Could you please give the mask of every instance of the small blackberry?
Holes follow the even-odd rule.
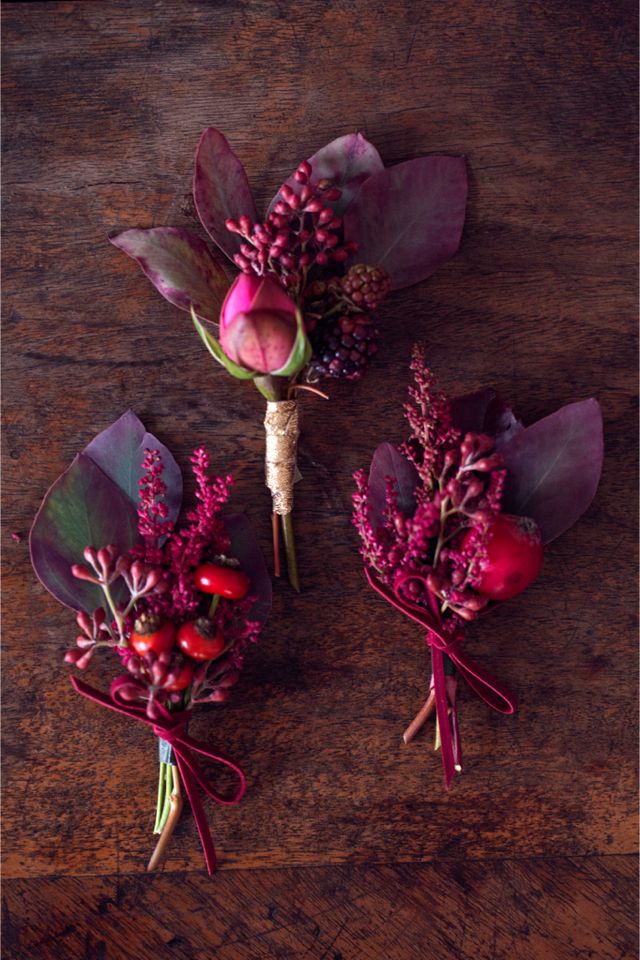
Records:
[[[378,331],[375,326],[374,318],[366,314],[338,316],[320,321],[310,334],[310,338],[313,349],[312,368],[318,376],[355,381],[361,378],[371,358],[378,350]]]
[[[357,307],[371,311],[375,311],[391,290],[391,280],[387,273],[380,267],[374,267],[363,264],[354,264],[340,282],[343,295]]]

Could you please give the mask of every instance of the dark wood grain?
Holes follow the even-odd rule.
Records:
[[[461,955],[468,905],[523,882],[532,892],[520,905],[507,897],[504,919],[487,907],[466,950],[477,956],[625,956],[626,933],[612,938],[606,906],[629,889],[628,855],[636,850],[636,536],[636,271],[635,4],[580,1],[551,4],[385,0],[290,3],[108,2],[4,4],[4,536],[4,870],[16,949],[37,951],[71,924],[70,956],[121,957],[129,936],[159,938],[176,924],[175,956],[208,956],[216,935],[203,919],[191,939],[184,918],[235,890],[224,924],[244,924],[235,956],[284,956],[309,933],[299,929],[279,945],[259,922],[263,886],[280,903],[289,885],[316,890],[303,912],[334,910],[335,921],[309,956],[382,957],[410,922],[403,913],[385,928],[394,903],[458,870],[465,893],[443,893],[460,912],[435,956]],[[205,882],[194,824],[184,817],[166,865],[181,882],[138,879],[148,856],[156,773],[154,742],[144,731],[75,698],[61,656],[73,633],[71,617],[34,581],[24,538],[43,492],[88,439],[131,406],[186,466],[191,447],[206,441],[220,470],[237,474],[234,506],[247,508],[267,549],[269,499],[262,480],[261,399],[214,368],[183,315],[161,299],[133,264],[106,241],[117,228],[166,224],[197,226],[189,193],[193,148],[205,125],[221,127],[245,162],[258,197],[265,201],[300,159],[334,136],[362,128],[390,164],[437,150],[466,153],[472,184],[461,253],[428,282],[393,296],[381,317],[385,341],[371,373],[359,386],[333,386],[331,403],[306,402],[296,514],[305,592],[299,598],[279,584],[272,618],[231,702],[197,717],[193,730],[237,758],[248,772],[249,792],[239,808],[210,812],[224,867],[242,871]],[[421,338],[442,384],[453,393],[494,384],[529,421],[571,400],[597,395],[605,415],[606,457],[602,486],[586,517],[547,551],[543,575],[531,589],[470,635],[473,653],[520,693],[517,717],[499,718],[464,691],[461,715],[467,773],[447,796],[428,733],[402,748],[399,736],[424,697],[428,659],[419,633],[364,589],[350,514],[351,475],[382,438],[400,440],[410,345]],[[374,879],[355,942],[348,929],[348,899]],[[552,931],[526,940],[518,918],[534,904]],[[151,918],[125,916],[139,896],[156,898]],[[428,935],[418,916],[403,955]],[[49,920],[35,908],[40,898],[55,911]],[[566,938],[572,924],[585,931],[584,941]],[[107,683],[106,663],[93,676]]]
[[[495,958],[572,960],[576,957],[615,960],[637,956],[636,936],[629,918],[634,911],[635,863],[633,857],[612,857],[424,865],[345,866],[223,873],[213,883],[197,874],[80,879],[72,877],[6,881],[3,894],[4,960],[72,960],[102,958],[114,960],[155,960],[169,956],[181,960],[287,960],[304,956],[313,960],[423,960]]]

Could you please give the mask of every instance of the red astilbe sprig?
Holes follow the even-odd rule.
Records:
[[[143,462],[144,473],[139,482],[138,526],[142,542],[123,555],[113,546],[84,550],[86,563],[73,566],[74,575],[97,585],[103,590],[110,616],[101,607],[91,616],[79,615],[78,623],[84,633],[78,637],[77,647],[67,653],[66,660],[84,669],[98,647],[110,646],[115,649],[128,675],[122,680],[120,694],[124,699],[145,704],[148,715],[155,718],[159,708],[182,702],[183,696],[170,690],[184,662],[184,656],[176,650],[156,654],[152,650],[142,656],[131,650],[130,639],[137,618],[154,616],[178,625],[196,616],[203,601],[194,579],[194,571],[204,558],[224,558],[230,547],[230,540],[220,514],[229,498],[233,477],[209,477],[209,458],[205,448],[197,448],[190,459],[196,483],[195,508],[187,513],[183,525],[176,529],[168,517],[162,458],[158,450],[145,450]],[[249,619],[254,600],[249,596],[240,601],[219,601],[214,620],[228,641],[223,659],[198,669],[198,683],[194,681],[192,699],[199,692],[199,702],[224,699],[240,674],[245,647],[256,640],[262,625]],[[126,591],[128,598],[125,602],[115,603],[115,586]]]
[[[451,405],[446,395],[437,388],[435,377],[431,370],[426,366],[423,348],[416,345],[413,350],[410,368],[416,384],[408,387],[409,400],[404,407],[405,414],[411,430],[410,438],[400,447],[401,452],[415,465],[422,482],[422,487],[416,491],[418,499],[425,499],[433,489],[437,477],[443,469],[445,451],[454,446],[460,438],[460,432],[452,425]]]
[[[495,451],[493,438],[468,432],[463,438],[453,424],[450,401],[437,387],[432,372],[426,367],[423,352],[415,348],[411,366],[415,383],[409,388],[410,401],[404,409],[412,432],[400,450],[416,467],[418,481],[414,491],[416,507],[410,517],[399,508],[393,479],[387,479],[385,495],[385,508],[380,522],[373,526],[368,476],[361,470],[355,474],[354,521],[361,538],[361,553],[368,568],[375,571],[381,582],[393,589],[401,581],[401,590],[409,600],[432,611],[432,597],[436,598],[443,629],[451,633],[459,630],[462,622],[475,619],[488,601],[473,588],[485,560],[487,534],[492,521],[499,513],[504,480],[500,454]]]
[[[157,562],[159,544],[173,529],[173,524],[168,518],[168,508],[164,499],[167,489],[162,477],[163,465],[159,451],[154,449],[145,449],[142,465],[144,473],[138,482],[139,491],[138,516],[138,530],[145,543],[145,561],[149,563]]]
[[[205,448],[197,448],[190,459],[196,483],[195,495],[197,502],[195,509],[187,513],[185,526],[170,535],[165,548],[171,580],[171,585],[168,594],[169,608],[165,612],[174,622],[183,620],[197,611],[200,599],[193,577],[193,572],[206,553],[212,555],[224,555],[229,547],[229,540],[223,523],[220,517],[221,510],[228,501],[233,480],[232,476],[211,478],[208,474],[209,458]]]

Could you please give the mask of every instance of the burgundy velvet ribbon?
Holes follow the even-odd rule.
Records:
[[[443,635],[437,600],[427,587],[424,578],[408,572],[404,577],[397,579],[392,590],[380,583],[369,570],[365,568],[365,576],[371,587],[393,606],[426,629],[426,641],[431,648],[433,671],[433,683],[440,738],[445,785],[448,789],[455,775],[455,765],[451,726],[449,718],[444,661],[445,654],[450,658],[473,691],[493,709],[503,714],[513,714],[517,708],[517,699],[512,692],[466,654],[462,648],[463,635],[459,633],[449,638]],[[431,613],[399,594],[401,587],[410,580],[422,581],[431,606]]]
[[[70,677],[71,682],[77,693],[102,706],[141,722],[152,728],[154,734],[171,745],[198,830],[209,876],[216,870],[216,853],[203,806],[198,791],[198,787],[220,805],[236,805],[247,790],[244,772],[232,761],[214,753],[205,745],[191,738],[184,730],[192,711],[185,711],[172,713],[158,704],[160,716],[156,721],[148,717],[144,708],[135,706],[119,698],[120,681],[127,683],[129,678],[120,678],[113,682],[109,695],[97,690],[76,677]],[[239,785],[232,797],[225,797],[216,792],[206,779],[193,754],[198,753],[232,770],[238,777]]]

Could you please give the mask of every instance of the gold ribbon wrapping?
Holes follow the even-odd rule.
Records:
[[[297,443],[300,432],[298,406],[295,400],[286,401],[268,401],[266,414],[264,422],[266,434],[266,452],[265,461],[266,483],[272,495],[273,511],[279,515],[291,514],[293,507],[293,495],[296,470],[296,459]]]

